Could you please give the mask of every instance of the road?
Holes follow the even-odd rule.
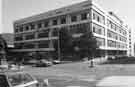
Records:
[[[125,64],[127,65],[121,64],[115,64],[111,65],[107,64],[103,65],[96,65],[92,68],[90,68],[88,67],[88,63],[81,62],[77,62],[75,63],[61,64],[50,66],[52,67],[33,67],[25,68],[24,70],[32,74],[38,78],[39,79],[48,79],[49,82],[52,87],[66,87],[71,86],[88,87],[94,87],[95,84],[101,79],[108,76],[134,76],[135,74],[135,64]]]

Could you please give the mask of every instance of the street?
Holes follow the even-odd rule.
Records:
[[[133,64],[125,64],[127,65],[121,64],[115,64],[111,65],[107,64],[101,65],[96,65],[92,68],[90,68],[88,67],[88,63],[84,62],[77,62],[73,63],[61,64],[50,66],[52,67],[29,67],[24,69],[24,71],[26,71],[37,77],[37,79],[41,80],[42,79],[48,79],[49,82],[52,87],[62,87],[73,86],[90,87],[94,87],[95,84],[100,80],[105,77],[110,76],[130,76],[135,75],[135,65]]]

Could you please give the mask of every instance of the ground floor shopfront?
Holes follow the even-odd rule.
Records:
[[[40,59],[55,60],[59,60],[57,59],[64,60],[69,60],[67,59],[71,60],[74,59],[74,58],[72,57],[76,57],[78,58],[75,58],[76,59],[81,60],[79,59],[83,59],[84,58],[79,58],[79,57],[72,55],[66,55],[66,56],[61,54],[60,57],[62,58],[59,58],[59,54],[53,51],[15,51],[11,52],[11,54],[15,59],[20,60],[27,59],[25,60],[30,59]],[[127,52],[126,50],[104,50],[98,49],[95,54],[95,58],[108,58],[108,56],[126,56]]]

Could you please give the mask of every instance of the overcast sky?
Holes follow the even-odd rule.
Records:
[[[6,33],[9,32],[13,33],[13,21],[18,20],[18,19],[30,16],[44,12],[61,7],[69,5],[75,3],[83,1],[86,1],[84,0],[3,0],[2,5],[2,20],[3,28],[2,32]],[[132,29],[134,29],[135,27],[134,23],[135,19],[135,0],[95,0],[102,8],[108,11],[112,11],[118,15],[121,18],[128,24],[129,24]]]

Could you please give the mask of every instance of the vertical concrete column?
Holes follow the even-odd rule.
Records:
[[[67,15],[66,18],[66,23],[69,24],[71,23],[71,19],[70,15]]]
[[[107,50],[108,46],[107,41],[108,43],[107,38],[107,17],[105,16],[104,15],[105,19],[105,57],[107,60],[108,56],[108,51]]]

